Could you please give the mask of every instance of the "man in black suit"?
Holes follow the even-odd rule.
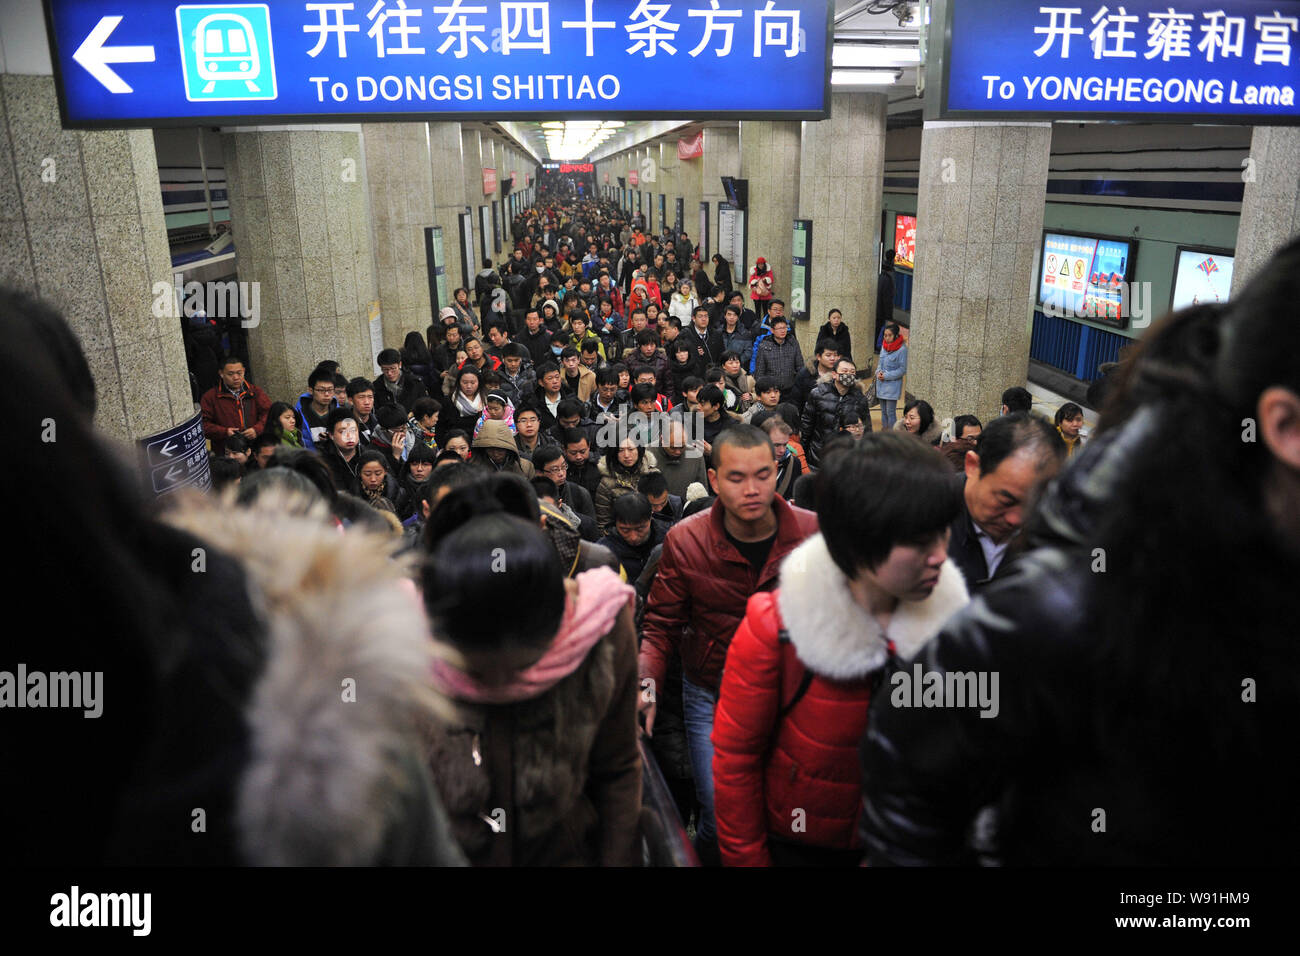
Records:
[[[952,523],[948,552],[973,591],[1008,566],[1008,554],[1043,487],[1059,470],[1065,459],[1065,446],[1053,426],[1044,421],[1021,413],[996,418],[982,433],[974,450],[967,452],[961,481],[964,501],[960,512]]]

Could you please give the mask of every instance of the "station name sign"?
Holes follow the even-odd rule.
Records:
[[[829,113],[830,5],[822,0],[356,0],[352,2],[182,3],[164,0],[44,0],[64,125],[77,128],[288,122],[407,120],[442,115],[448,118],[542,119],[606,116],[645,118],[686,116],[665,88],[707,91],[697,106],[711,117],[825,118]]]
[[[1275,0],[1143,0],[1044,3],[1040,0],[998,0],[975,3],[948,0],[942,118],[1126,119],[1143,121],[1212,122],[1264,125],[1300,124],[1300,4]]]

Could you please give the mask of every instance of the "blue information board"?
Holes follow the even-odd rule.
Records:
[[[155,495],[165,495],[184,487],[206,492],[211,486],[210,462],[203,431],[201,414],[196,414],[193,418],[156,435],[139,440],[139,444],[149,476],[149,483]]]
[[[44,0],[64,125],[70,128],[232,124],[242,122],[407,119],[445,114],[450,118],[707,117],[817,119],[828,117],[832,5],[822,0],[361,0],[353,2],[181,3],[170,0]]]
[[[1280,125],[1300,123],[1300,4],[1275,0],[1088,0],[1084,2],[1028,0],[947,0],[947,16],[939,25],[945,32],[940,117],[952,119],[1034,118],[1039,120],[1075,118]]]

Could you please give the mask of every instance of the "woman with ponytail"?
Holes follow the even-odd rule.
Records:
[[[501,474],[447,494],[432,511],[425,532],[424,602],[433,628],[438,656],[433,675],[435,685],[453,704],[454,712],[431,726],[428,736],[433,777],[446,803],[456,837],[472,864],[486,866],[634,865],[639,863],[638,826],[641,782],[636,719],[638,688],[631,588],[607,567],[594,568],[567,581],[557,552],[539,526],[537,495],[523,479]]]

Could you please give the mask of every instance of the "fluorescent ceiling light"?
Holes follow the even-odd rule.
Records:
[[[832,54],[832,64],[834,68],[875,68],[901,66],[919,65],[919,49],[914,47],[900,47],[840,44],[834,44]]]
[[[901,71],[893,70],[832,70],[831,80],[832,86],[856,86],[891,85],[898,81],[901,75]]]

